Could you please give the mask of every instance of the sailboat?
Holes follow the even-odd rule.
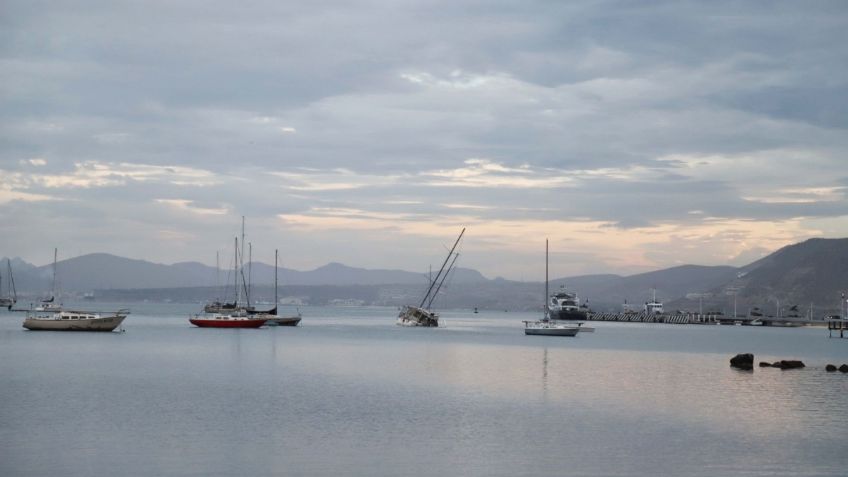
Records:
[[[424,297],[418,306],[407,305],[401,308],[397,321],[397,325],[404,326],[438,327],[439,315],[430,309],[438,293],[458,258],[458,254],[453,253],[467,229],[463,228],[447,256],[435,278],[431,281],[428,289]]]
[[[40,312],[59,312],[63,309],[61,303],[57,304],[56,301],[56,286],[57,264],[57,256],[58,250],[54,247],[54,259],[52,267],[52,277],[51,294],[49,298],[42,299],[40,305],[36,306],[33,311]]]
[[[249,293],[244,274],[243,253],[239,254],[239,242],[236,236],[234,253],[235,261],[235,289],[236,295],[235,306],[232,310],[201,314],[197,314],[189,318],[190,323],[199,327],[222,328],[258,328],[264,325],[267,319],[257,316],[251,311]],[[244,245],[244,218],[242,218],[242,248]],[[242,303],[241,297],[242,287],[245,295],[245,303]],[[241,277],[241,288],[239,284],[239,277]]]
[[[9,311],[17,301],[17,297],[15,285],[10,262],[10,259],[7,258],[7,269],[8,273],[7,288],[7,295],[0,298],[0,307],[7,307]],[[2,292],[2,274],[0,274],[0,292]]]
[[[275,271],[274,294],[274,308],[265,312],[255,315],[262,318],[267,318],[266,324],[269,326],[296,326],[301,322],[302,317],[299,311],[297,315],[293,316],[278,316],[278,310],[278,250],[275,250]]]
[[[525,335],[558,336],[565,336],[572,337],[577,335],[580,331],[580,326],[573,326],[564,324],[550,319],[547,299],[549,292],[548,267],[548,241],[546,238],[546,256],[545,299],[544,314],[542,320],[532,321],[524,321],[525,327]]]

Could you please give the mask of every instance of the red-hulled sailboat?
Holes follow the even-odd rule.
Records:
[[[243,254],[239,254],[238,237],[235,241],[235,276],[235,283],[236,299],[231,310],[225,312],[197,314],[189,318],[190,323],[199,327],[224,328],[260,328],[269,319],[251,312],[249,293],[244,275]],[[239,285],[239,275],[243,286],[246,303],[241,304],[241,295],[242,289]],[[244,243],[244,217],[242,223],[242,247]]]

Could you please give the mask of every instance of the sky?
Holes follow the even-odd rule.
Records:
[[[532,281],[544,276],[544,241],[550,239],[552,274],[635,273],[684,264],[744,265],[786,245],[813,237],[848,237],[848,3],[841,1],[697,2],[559,1],[143,1],[40,2],[4,0],[0,6],[0,256],[19,256],[38,265],[49,263],[57,246],[60,259],[98,251],[162,263],[193,261],[214,264],[216,252],[227,254],[244,216],[255,259],[271,264],[278,248],[283,266],[306,270],[334,261],[357,267],[420,270],[439,264],[462,227],[467,227],[459,263],[490,276]]]

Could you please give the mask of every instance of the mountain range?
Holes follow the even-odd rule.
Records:
[[[611,274],[587,275],[553,279],[550,285],[551,293],[563,287],[575,292],[595,310],[620,310],[623,302],[640,304],[651,299],[654,292],[669,310],[679,309],[733,312],[734,302],[739,314],[754,306],[768,310],[795,305],[804,311],[812,307],[817,314],[839,310],[841,292],[848,289],[848,239],[812,239],[783,248],[744,267],[687,265],[628,276]],[[202,300],[234,280],[233,273],[195,262],[186,262],[167,265],[99,253],[61,260],[57,265],[58,288],[67,294],[95,291],[98,296],[110,296],[116,299],[149,299]],[[305,303],[323,304],[334,300],[349,300],[369,304],[401,305],[422,294],[428,282],[427,274],[398,270],[364,269],[332,263],[309,271],[279,268],[280,294],[299,297]],[[532,309],[541,307],[544,284],[487,278],[475,270],[457,267],[448,287],[439,300],[444,307],[478,307],[486,309]],[[11,261],[18,292],[37,294],[50,291],[53,265],[35,266],[18,259]],[[273,297],[274,266],[253,262],[250,275],[257,294]],[[7,278],[4,271],[4,291]]]

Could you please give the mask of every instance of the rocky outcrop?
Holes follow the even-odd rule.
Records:
[[[848,364],[843,364],[838,368],[840,372],[844,373],[848,373]]]
[[[760,362],[759,365],[759,367],[771,367],[772,365],[771,363],[767,362]]]
[[[825,368],[826,371],[829,372],[833,372],[837,371],[837,367],[835,365],[831,364],[827,364]]]
[[[747,353],[742,354],[738,354],[730,359],[730,366],[738,369],[747,370],[753,370],[754,357],[753,354]]]
[[[783,369],[789,369],[804,368],[805,364],[801,361],[797,360],[781,360],[781,361],[773,363],[772,367]]]

